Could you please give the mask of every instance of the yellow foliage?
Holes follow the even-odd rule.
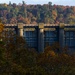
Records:
[[[54,51],[50,50],[49,52],[48,50],[47,56],[55,56],[56,55]]]
[[[27,18],[25,18],[24,21],[26,24],[30,24],[30,20]]]
[[[5,2],[4,5],[6,8],[8,6]]]
[[[4,26],[0,21],[0,34],[3,30]]]

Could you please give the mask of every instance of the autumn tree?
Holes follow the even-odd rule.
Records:
[[[4,26],[1,21],[0,19],[0,34],[3,30]]]
[[[1,21],[0,19],[0,41],[2,41],[2,33],[4,26]]]

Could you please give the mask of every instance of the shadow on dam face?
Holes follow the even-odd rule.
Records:
[[[68,54],[73,55],[75,55],[75,48],[68,48]]]

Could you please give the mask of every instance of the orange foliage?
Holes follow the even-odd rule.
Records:
[[[3,30],[4,26],[0,21],[0,34]]]

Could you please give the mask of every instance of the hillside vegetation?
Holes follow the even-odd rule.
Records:
[[[53,48],[55,48],[59,47],[54,45],[46,47],[44,53],[37,53],[36,50],[32,49],[30,49],[26,46],[26,42],[25,41],[22,37],[14,36],[15,37],[16,37],[15,41],[13,37],[11,37],[8,39],[9,38],[4,38],[3,41],[0,41],[0,75],[75,75],[75,55],[69,55],[66,53],[65,52],[61,53],[62,54],[56,52]]]
[[[21,22],[27,24],[28,24],[32,23],[30,24],[34,23],[32,24],[40,23],[41,22],[45,23],[49,24],[47,23],[53,24],[51,23],[57,24],[55,23],[59,24],[61,22],[62,24],[62,22],[66,23],[73,24],[75,23],[75,6],[68,6],[56,5],[52,5],[52,3],[50,2],[47,4],[39,5],[41,4],[35,5],[29,5],[25,4],[24,0],[21,5],[21,3],[17,5],[16,3],[11,4],[11,2],[8,3],[10,4],[7,4],[3,3],[5,4],[0,4],[0,19],[2,19],[2,22],[6,24],[7,23],[16,23]]]

